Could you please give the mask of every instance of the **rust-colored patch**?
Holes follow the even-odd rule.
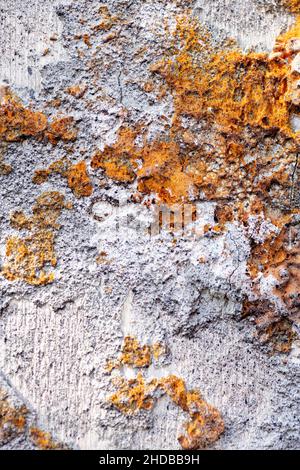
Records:
[[[153,360],[157,361],[162,355],[166,353],[166,349],[165,346],[158,342],[151,345],[140,345],[139,341],[135,337],[129,336],[124,337],[124,341],[119,359],[116,361],[109,360],[107,366],[107,370],[110,371],[115,368],[119,368],[125,365],[130,366],[134,368],[147,368],[152,364]]]
[[[110,178],[123,183],[135,183],[141,196],[148,195],[154,200],[168,204],[190,202],[196,200],[211,200],[217,202],[215,217],[217,224],[204,227],[204,232],[210,232],[217,236],[224,230],[226,223],[237,220],[247,228],[248,218],[259,214],[279,229],[262,241],[253,241],[248,267],[250,276],[255,280],[260,276],[272,275],[278,279],[286,266],[289,280],[286,285],[279,279],[280,288],[274,290],[293,316],[299,302],[297,293],[299,248],[296,241],[289,247],[287,242],[289,227],[299,210],[295,196],[298,180],[299,133],[294,130],[291,124],[292,117],[299,116],[300,96],[300,17],[289,30],[278,37],[272,53],[244,53],[231,42],[224,46],[215,46],[208,33],[193,19],[182,16],[177,18],[177,25],[170,37],[170,53],[151,68],[153,74],[160,75],[173,97],[174,113],[168,136],[149,142],[142,126],[121,129],[115,144],[97,152],[92,161],[92,166],[103,170]]]
[[[293,341],[297,336],[293,328],[293,322],[289,319],[285,317],[281,318],[277,315],[271,302],[267,300],[261,300],[251,301],[245,300],[243,307],[243,313],[244,317],[252,317],[257,327],[257,333],[256,335],[259,341],[264,344],[268,344],[271,348],[271,353],[289,353],[292,347]]]
[[[67,88],[67,93],[74,97],[78,99],[84,96],[85,93],[87,89],[87,86],[83,84],[76,84],[78,85],[74,85]]]
[[[42,285],[50,283],[54,280],[54,273],[46,268],[51,267],[55,267],[57,263],[54,246],[55,240],[55,233],[60,227],[57,220],[64,208],[70,208],[70,206],[64,202],[64,196],[57,192],[46,192],[37,198],[32,210],[33,214],[30,218],[20,211],[16,212],[11,216],[11,226],[17,230],[25,230],[30,231],[29,235],[22,237],[16,236],[12,236],[7,239],[6,246],[6,260],[3,266],[2,273],[9,281],[21,280],[33,285]]]
[[[0,176],[5,176],[9,175],[12,171],[12,169],[11,165],[7,164],[3,159],[2,155],[0,155]]]
[[[189,450],[196,449],[203,449],[208,447],[218,440],[220,436],[224,431],[224,422],[219,411],[214,407],[210,405],[203,399],[198,391],[188,391],[184,381],[176,376],[172,375],[162,378],[154,378],[150,380],[146,380],[142,373],[138,372],[135,378],[127,380],[123,377],[115,377],[113,381],[118,390],[108,398],[112,404],[120,411],[127,414],[134,414],[142,410],[151,410],[162,393],[166,395],[179,407],[190,416],[190,420],[184,424],[185,433],[179,436],[178,440],[183,449]],[[127,336],[122,351],[121,362],[128,365],[141,368],[150,365],[151,361],[150,349],[157,352],[160,355],[165,350],[162,346],[157,344],[147,349],[139,344],[135,339]],[[114,367],[109,368],[110,372]]]
[[[68,142],[76,140],[77,132],[74,123],[74,119],[71,117],[63,117],[55,120],[50,124],[47,131],[45,135],[52,144],[56,145],[59,140],[66,142]]]
[[[93,187],[89,176],[87,170],[86,161],[81,161],[73,165],[68,158],[64,158],[53,163],[46,169],[41,169],[35,170],[33,178],[33,182],[36,184],[41,184],[48,180],[49,177],[54,174],[58,174],[67,179],[68,186],[74,193],[76,197],[87,197],[91,195],[93,191]]]
[[[25,405],[15,407],[10,403],[7,392],[0,388],[0,444],[3,445],[9,442],[19,436],[22,435],[30,440],[36,448],[44,450],[57,450],[67,448],[62,444],[54,441],[51,435],[35,426],[28,429],[28,421],[29,411]]]
[[[25,108],[21,101],[17,98],[13,96],[11,92],[6,88],[0,95],[0,140],[8,142],[14,142],[26,137],[42,137],[43,134],[47,127],[47,118],[43,113],[34,111],[30,109]]]
[[[77,135],[73,117],[66,117],[58,118],[49,124],[45,114],[25,107],[21,101],[6,87],[0,89],[0,140],[6,142],[15,142],[20,141],[25,138],[32,137],[39,139],[46,137],[54,145],[60,140],[65,142],[74,141]]]
[[[14,438],[18,435],[24,432],[28,410],[25,406],[15,408],[9,403],[7,395],[5,391],[0,389],[0,442],[2,445],[8,442]]]
[[[291,11],[291,12],[296,13],[300,13],[300,0],[281,0],[281,3]]]
[[[30,439],[36,447],[42,450],[61,450],[66,449],[68,448],[64,445],[58,442],[54,441],[50,433],[44,431],[36,427],[31,427],[29,430],[29,437]]]

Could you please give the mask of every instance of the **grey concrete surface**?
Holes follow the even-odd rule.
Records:
[[[219,409],[224,417],[226,431],[214,447],[221,449],[295,449],[300,447],[299,422],[299,375],[300,351],[296,341],[289,356],[269,355],[267,349],[256,340],[254,324],[240,319],[243,294],[251,289],[246,272],[246,264],[250,249],[249,240],[241,228],[235,224],[217,238],[190,239],[182,235],[174,245],[172,234],[165,233],[153,238],[129,226],[115,231],[116,217],[122,218],[130,214],[131,220],[149,225],[152,215],[146,207],[130,204],[117,210],[112,202],[128,195],[130,190],[93,173],[94,192],[91,198],[76,199],[62,178],[55,176],[41,186],[32,184],[33,169],[45,167],[65,155],[65,145],[60,143],[55,147],[33,140],[10,144],[5,151],[5,161],[14,167],[9,176],[0,176],[0,257],[5,260],[5,239],[14,232],[9,223],[9,213],[19,208],[28,214],[40,191],[59,190],[74,204],[73,210],[62,211],[55,247],[58,262],[54,283],[36,288],[20,281],[10,282],[0,276],[0,368],[5,388],[20,401],[24,400],[42,428],[70,447],[84,449],[180,449],[176,438],[186,417],[176,406],[162,398],[152,412],[144,411],[134,416],[123,415],[109,404],[108,397],[114,388],[105,369],[107,359],[117,356],[125,335],[136,336],[142,343],[160,341],[167,345],[170,355],[158,366],[152,366],[146,373],[150,378],[174,373],[184,378],[189,387],[199,389],[205,398]],[[274,1],[249,0],[143,1],[108,0],[102,3],[126,20],[126,25],[116,29],[119,36],[116,42],[105,42],[105,31],[93,38],[91,48],[73,37],[85,33],[88,25],[95,23],[99,2],[91,0],[64,1],[0,0],[1,22],[0,49],[0,79],[9,85],[27,103],[54,116],[57,111],[45,104],[56,98],[62,99],[61,112],[75,117],[79,132],[70,157],[75,162],[83,157],[88,160],[96,149],[114,141],[127,109],[132,123],[142,120],[147,123],[151,136],[163,132],[163,114],[170,121],[173,107],[171,96],[158,103],[139,86],[150,77],[149,65],[161,56],[163,21],[188,8],[208,26],[216,38],[233,36],[244,49],[271,50],[276,36],[292,22],[292,17]],[[80,82],[89,84],[84,101],[77,100],[64,92],[67,87]],[[214,203],[201,203],[202,223],[213,221]],[[25,448],[30,445],[18,438],[6,445],[10,448]],[[96,256],[102,250],[108,254],[109,263],[96,264]],[[147,56],[141,59],[135,53],[144,46],[150,47]],[[195,261],[204,255],[208,261],[200,265]],[[46,56],[42,53],[47,47],[51,50]],[[94,213],[100,214],[100,220],[95,220]],[[78,52],[79,48],[85,52],[81,58]]]

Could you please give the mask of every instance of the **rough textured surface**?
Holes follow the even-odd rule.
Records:
[[[139,366],[146,381],[177,376],[188,390],[197,390],[222,419],[226,429],[208,442],[218,449],[295,449],[300,447],[299,422],[299,236],[298,137],[299,119],[297,84],[297,43],[288,41],[300,38],[297,28],[279,39],[293,25],[296,3],[273,0],[147,0],[108,0],[101,3],[91,0],[1,1],[1,46],[0,182],[0,241],[1,245],[0,350],[1,387],[0,404],[0,444],[7,448],[61,447],[91,449],[177,449],[187,415],[185,409],[163,395],[150,409],[127,415],[111,404],[110,397],[116,390],[111,377],[120,375],[128,381],[136,379]],[[241,79],[236,73],[246,69],[247,99],[264,99],[264,94],[259,93],[262,79],[276,87],[278,100],[273,110],[268,100],[263,116],[236,105],[236,115],[216,111],[221,96]],[[174,218],[166,229],[161,218],[149,237],[149,228],[157,218],[158,199],[168,203],[191,202],[191,229],[197,229],[195,234],[177,232]],[[214,62],[213,74],[221,82],[213,84],[212,95],[202,94],[202,65],[208,50],[207,33],[211,50],[221,55],[221,62]],[[141,362],[124,355],[120,370],[108,367],[119,355],[126,337],[134,337],[147,347]],[[189,170],[182,160],[182,153],[197,162],[199,150],[204,166]],[[152,363],[147,356],[153,344],[161,344],[165,352]],[[16,423],[15,410],[26,406],[29,424]],[[2,438],[2,416],[9,416],[9,437]],[[16,113],[10,100],[17,95],[21,100]],[[54,207],[43,199],[50,194],[57,196]],[[222,68],[222,59],[231,66],[228,79]],[[206,27],[191,38],[194,24]],[[235,205],[240,193],[246,194],[239,206]],[[191,178],[199,192],[190,191]],[[231,98],[239,103],[245,95]],[[202,175],[211,178],[203,184]],[[189,62],[190,53],[197,61]]]

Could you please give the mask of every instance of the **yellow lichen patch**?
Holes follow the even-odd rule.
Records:
[[[62,210],[70,207],[64,201],[64,196],[57,192],[46,192],[37,198],[32,210],[34,215],[27,217],[20,211],[14,213],[11,218],[11,225],[18,230],[24,229],[31,232],[29,235],[22,237],[16,236],[12,236],[7,239],[6,246],[6,260],[3,266],[2,273],[9,281],[21,280],[33,285],[42,285],[50,283],[54,280],[54,273],[48,270],[49,267],[55,267],[57,263],[54,247],[55,237],[55,233],[59,228],[57,220],[60,215]]]
[[[300,0],[282,0],[283,5],[288,8],[291,12],[296,13],[300,13]]]
[[[120,360],[121,364],[130,365],[136,367],[148,367],[151,363],[151,347],[148,345],[141,346],[138,341],[134,338],[126,335],[125,339]]]
[[[0,444],[3,445],[22,434],[31,441],[36,448],[45,450],[49,450],[53,449],[57,450],[67,448],[61,444],[54,441],[50,434],[43,431],[36,427],[30,427],[28,431],[29,411],[25,405],[15,407],[9,402],[8,395],[4,390],[0,389]]]
[[[87,171],[86,163],[85,161],[81,161],[73,165],[66,157],[53,163],[46,169],[41,169],[35,170],[33,178],[33,182],[36,184],[41,184],[45,182],[50,176],[54,174],[58,174],[67,179],[68,186],[74,193],[77,198],[91,196],[93,189],[91,181]]]
[[[12,168],[11,165],[8,164],[3,161],[3,158],[0,154],[0,176],[5,176],[11,173],[12,172]]]
[[[4,444],[12,439],[19,434],[24,432],[28,410],[25,406],[15,408],[9,403],[7,395],[4,390],[0,390],[0,443]]]
[[[29,437],[30,439],[37,448],[43,450],[62,450],[67,448],[62,444],[55,441],[53,439],[50,433],[43,431],[40,429],[36,427],[31,427],[29,430]]]
[[[132,414],[144,409],[148,410],[152,408],[154,404],[154,399],[152,396],[153,392],[156,390],[158,381],[155,379],[147,383],[143,377],[142,373],[138,373],[136,378],[127,380],[120,377],[114,381],[118,391],[110,396],[110,402],[123,413]]]
[[[67,175],[67,179],[69,188],[73,191],[76,197],[87,197],[91,195],[93,191],[93,189],[89,175],[88,175],[85,161],[81,161],[76,164],[72,165],[69,169]]]
[[[185,434],[179,436],[178,440],[183,449],[190,450],[207,448],[219,439],[220,435],[224,432],[224,422],[219,411],[205,401],[197,391],[187,391],[185,383],[182,379],[175,376],[170,376],[159,379],[154,378],[147,382],[140,371],[135,378],[127,380],[123,378],[119,378],[114,382],[118,389],[114,394],[110,396],[110,402],[120,411],[127,414],[134,414],[142,410],[148,410],[152,409],[158,399],[155,392],[160,391],[159,396],[163,392],[179,407],[190,416],[190,420],[184,424]]]
[[[203,449],[211,445],[218,440],[220,436],[224,431],[224,423],[220,412],[215,408],[207,403],[197,391],[188,391],[184,380],[174,375],[161,378],[153,378],[147,381],[142,373],[138,372],[135,378],[128,380],[122,376],[114,377],[113,382],[118,390],[109,397],[109,401],[120,411],[127,414],[135,414],[142,410],[151,410],[161,395],[167,395],[171,400],[174,403],[185,412],[189,414],[190,420],[184,424],[185,433],[180,435],[178,439],[183,449]],[[148,346],[141,347],[137,341],[131,337],[126,337],[124,343],[120,360],[114,362],[110,361],[107,370],[110,372],[120,364],[125,364],[129,366],[141,368],[151,365],[151,349],[153,355],[158,357],[165,352],[165,348],[159,343],[155,343],[152,347]]]

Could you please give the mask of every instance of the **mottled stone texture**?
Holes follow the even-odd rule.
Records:
[[[216,208],[220,201],[210,197],[193,195],[192,203],[198,207],[198,218],[192,222],[201,234],[195,237],[165,229],[150,238],[148,232],[155,213],[155,188],[149,196],[146,189],[147,167],[142,175],[143,187],[137,189],[135,176],[140,170],[137,151],[124,140],[121,150],[114,147],[121,127],[135,130],[136,145],[168,137],[176,107],[173,91],[160,73],[153,73],[153,66],[171,53],[169,27],[174,27],[179,16],[193,17],[208,28],[213,48],[232,37],[243,51],[271,52],[277,37],[293,24],[294,18],[284,2],[272,0],[105,0],[54,0],[36,1],[0,0],[1,25],[0,46],[1,100],[8,86],[26,109],[31,107],[45,116],[42,128],[27,123],[11,140],[0,128],[0,261],[1,265],[0,286],[0,446],[12,449],[67,447],[77,449],[180,449],[178,438],[189,413],[193,420],[196,411],[175,397],[157,396],[153,405],[136,413],[122,413],[109,399],[116,390],[113,378],[119,374],[126,380],[136,377],[135,362],[131,359],[115,369],[106,366],[118,358],[126,337],[136,338],[143,345],[163,345],[164,354],[152,363],[142,356],[143,373],[146,380],[175,376],[183,380],[188,391],[196,389],[225,424],[224,432],[208,442],[216,449],[295,449],[300,447],[299,424],[299,304],[297,300],[299,261],[296,242],[299,238],[297,213],[285,236],[284,247],[292,245],[289,276],[292,287],[286,288],[284,301],[277,295],[275,273],[264,276],[261,266],[281,267],[283,244],[267,262],[259,248],[274,227],[269,219],[248,218],[246,229],[242,219],[219,218]],[[277,193],[267,204],[275,210],[296,211],[299,207],[297,150],[293,149],[286,166],[290,174],[288,193]],[[182,116],[186,129],[201,133],[201,121],[188,115]],[[216,129],[211,125],[206,132],[206,145],[215,146]],[[265,146],[258,146],[247,154],[248,160],[262,158]],[[98,165],[89,165],[96,153],[104,151],[108,160]],[[291,136],[279,136],[272,151],[290,144]],[[123,168],[116,179],[116,156],[121,155]],[[264,129],[269,145],[277,131]],[[137,156],[133,169],[128,166],[133,150]],[[71,131],[60,118],[73,118]],[[153,149],[144,146],[144,163]],[[55,196],[50,205],[45,194],[58,195],[59,207]],[[26,407],[26,423],[21,420],[22,406]],[[185,135],[184,144],[190,146],[190,135]],[[182,149],[181,133],[177,143]],[[146,138],[140,128],[148,130]]]

